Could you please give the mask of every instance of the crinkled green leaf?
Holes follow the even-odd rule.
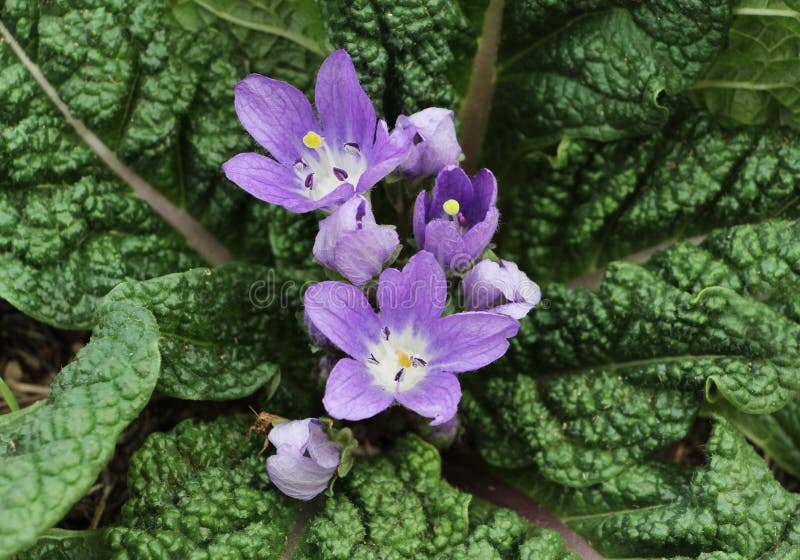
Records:
[[[601,553],[611,558],[669,557],[713,559],[760,559],[797,558],[800,551],[800,497],[784,489],[774,478],[764,461],[729,422],[717,418],[707,448],[708,464],[694,472],[659,463],[638,466],[600,485],[584,489],[552,489],[544,493],[534,488],[533,494],[557,511],[571,528],[592,542]],[[524,488],[531,482],[523,477],[514,481]]]
[[[337,483],[333,498],[324,498],[306,526],[294,527],[301,504],[281,494],[269,481],[263,459],[255,458],[262,442],[246,429],[252,420],[246,416],[222,418],[208,424],[180,423],[170,434],[153,434],[133,458],[128,478],[131,497],[123,509],[122,525],[108,530],[106,538],[115,558],[217,558],[228,555],[244,559],[288,557],[321,560],[389,558],[576,560],[555,531],[535,529],[511,511],[485,508],[472,511],[469,497],[440,480],[440,457],[435,449],[415,436],[401,438],[390,458],[383,455],[355,465],[349,476]],[[284,550],[289,532],[300,530],[297,548]]]
[[[239,257],[267,263],[271,260],[267,206],[225,180],[220,165],[237,152],[249,151],[255,146],[243,130],[233,108],[233,85],[251,70],[309,85],[321,57],[285,38],[221,19],[189,31],[175,20],[169,0],[119,1],[72,0],[39,4],[23,1],[7,1],[0,10],[0,18],[54,87],[74,116],[83,121],[116,155],[174,203],[201,222]],[[39,88],[7,42],[0,42],[0,229],[0,295],[25,312],[51,324],[67,328],[90,328],[98,300],[120,281],[152,278],[202,264],[176,235],[108,169],[81,140]],[[281,2],[277,17],[295,32],[308,23],[311,29],[321,29],[309,2]]]
[[[392,121],[399,113],[410,114],[430,106],[457,109],[466,89],[465,77],[469,75],[469,62],[475,47],[475,37],[456,0],[320,0],[320,4],[330,40],[334,47],[346,49],[352,56],[365,89],[384,115]]]
[[[730,8],[727,0],[652,0],[644,3],[619,0],[572,0],[556,2],[549,0],[511,0],[506,2],[494,100],[487,146],[499,166],[532,146],[554,143],[563,138],[586,138],[608,140],[650,133],[666,124],[668,112],[661,98],[680,94],[703,74],[725,43],[730,19]]]
[[[197,400],[218,400],[239,398],[250,394],[265,384],[275,385],[280,381],[279,363],[290,369],[308,363],[308,346],[301,342],[307,339],[296,318],[301,298],[300,285],[275,269],[244,264],[230,264],[214,269],[200,268],[139,282],[122,283],[108,295],[106,302],[131,301],[150,310],[158,322],[160,333],[159,346],[163,360],[157,390],[175,397]],[[286,340],[294,340],[298,347],[293,351],[287,347]],[[309,366],[302,374],[311,375]]]
[[[734,0],[733,5],[734,20],[729,32],[728,45],[700,81],[692,87],[693,97],[708,108],[713,114],[737,124],[779,124],[800,125],[800,3],[796,0]]]
[[[762,221],[774,216],[797,217],[800,213],[795,202],[800,194],[797,178],[800,173],[800,139],[794,131],[783,129],[746,129],[727,132],[707,115],[692,113],[683,108],[663,131],[647,138],[601,144],[587,141],[563,142],[555,164],[536,155],[517,168],[500,187],[503,216],[499,245],[503,255],[514,260],[536,280],[562,280],[593,271],[612,260],[680,239],[707,234],[715,228]]]
[[[108,556],[109,551],[103,537],[104,530],[69,531],[60,529],[51,529],[40,536],[34,545],[15,556],[15,560],[105,560]]]
[[[476,432],[483,456],[492,464],[514,468],[535,463],[546,477],[571,486],[582,487],[606,480],[686,434],[706,392],[711,400],[723,398],[746,413],[771,413],[793,400],[800,390],[800,327],[789,311],[795,280],[792,255],[797,251],[800,228],[781,221],[761,226],[742,226],[718,232],[697,248],[686,242],[655,258],[648,268],[625,263],[610,264],[599,290],[568,289],[554,284],[546,290],[547,306],[540,306],[523,326],[507,358],[487,375],[473,379],[463,407]],[[774,301],[764,296],[771,285]]]
[[[28,408],[0,417],[0,515],[0,555],[11,554],[34,543],[38,535],[55,524],[89,488],[113,453],[118,436],[137,416],[148,401],[155,386],[159,371],[158,330],[152,314],[140,307],[122,302],[106,306],[94,331],[92,341],[54,379],[48,398]]]

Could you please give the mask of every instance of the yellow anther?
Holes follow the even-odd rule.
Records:
[[[317,133],[313,131],[309,131],[304,135],[302,140],[305,146],[312,149],[316,149],[322,146],[323,140],[321,136]]]
[[[443,203],[443,209],[448,215],[452,216],[456,216],[460,210],[460,206],[458,201],[454,199],[449,199]]]
[[[403,368],[408,368],[412,366],[412,362],[409,356],[404,352],[400,350],[396,350],[396,354],[398,358],[399,365]]]

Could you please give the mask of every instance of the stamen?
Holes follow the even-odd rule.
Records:
[[[404,369],[402,369],[398,371],[395,376],[394,379],[395,382],[400,382],[403,374],[404,373]]]
[[[305,183],[305,187],[311,190],[313,189],[314,177],[314,173],[310,173],[306,176]]]
[[[294,165],[294,169],[299,172],[303,171],[304,169],[308,167],[306,163],[300,158],[295,161]]]
[[[349,154],[354,155],[359,155],[360,153],[360,148],[358,144],[356,143],[345,143],[344,146],[345,151]]]
[[[323,143],[322,137],[317,133],[313,131],[309,131],[304,135],[302,140],[304,145],[309,148],[313,149],[317,149],[321,147]]]
[[[416,132],[412,140],[413,145],[417,145],[424,141],[424,140],[421,135],[417,132]]]
[[[337,167],[333,167],[333,172],[336,177],[339,181],[343,181],[347,179],[348,178],[348,174],[346,170]]]
[[[465,227],[468,225],[468,221],[466,217],[460,212],[458,212],[457,217],[458,222],[460,226]]]
[[[427,362],[423,359],[419,357],[411,357],[411,362],[414,367],[427,366]]]
[[[401,350],[396,350],[395,352],[398,358],[398,362],[403,368],[407,368],[412,366],[412,361],[406,353]]]
[[[383,335],[386,341],[387,340],[388,342],[391,333],[388,327],[384,327],[382,330]]]
[[[445,213],[451,216],[455,216],[459,214],[460,208],[459,202],[454,199],[450,199],[445,201],[442,206]]]
[[[380,362],[375,358],[373,353],[372,352],[367,360],[367,361],[373,364],[378,365]]]

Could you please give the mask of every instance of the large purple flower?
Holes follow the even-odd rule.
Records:
[[[412,146],[406,159],[399,167],[399,171],[406,179],[417,182],[427,177],[437,175],[441,169],[449,165],[457,165],[459,161],[462,151],[458,142],[455,128],[453,111],[441,108],[431,107],[408,116],[400,115],[396,123],[396,128],[405,131],[412,139]]]
[[[483,260],[474,266],[465,276],[462,281],[462,287],[465,298],[466,309],[472,311],[489,310],[507,315],[515,319],[520,319],[527,315],[539,302],[541,298],[541,292],[539,286],[534,282],[512,262],[503,260],[501,264],[488,260]]]
[[[399,239],[394,227],[377,225],[368,200],[362,196],[358,195],[341,206],[329,216],[321,221],[313,249],[313,253],[317,260],[329,269],[337,271],[355,285],[361,286],[378,274],[397,248],[399,244]]]
[[[315,92],[316,106],[323,124],[321,129],[310,103],[302,92],[289,84],[253,73],[235,86],[235,107],[241,123],[251,136],[273,156],[274,160],[255,153],[238,154],[222,165],[227,177],[253,196],[297,213],[335,206],[370,188],[396,168],[407,156],[412,141],[402,130],[389,134],[386,122],[377,120],[374,108],[359,82],[349,55],[344,50],[337,50],[324,61],[318,73]]]
[[[341,450],[326,435],[319,420],[310,418],[280,424],[274,427],[269,434],[270,443],[276,447],[277,453],[267,458],[267,469],[270,479],[285,495],[301,500],[309,500],[324,491],[340,463]]]
[[[439,173],[434,186],[432,200],[424,190],[417,197],[414,210],[414,234],[419,248],[434,254],[439,262],[447,271],[462,270],[482,254],[490,242],[498,226],[499,213],[496,207],[497,185],[494,175],[487,169],[480,170],[471,180],[459,167],[448,166]]]
[[[359,420],[376,415],[396,401],[423,416],[433,419],[432,426],[449,421],[455,414],[462,394],[456,373],[476,370],[501,357],[509,346],[508,339],[517,333],[519,322],[503,315],[484,312],[467,312],[442,317],[447,296],[447,285],[443,271],[432,254],[421,252],[411,258],[402,271],[390,268],[381,273],[377,294],[380,313],[375,313],[364,294],[352,285],[329,281],[312,285],[305,294],[305,311],[315,326],[350,357],[341,359],[333,369],[327,383],[323,403],[329,414],[338,419]]]

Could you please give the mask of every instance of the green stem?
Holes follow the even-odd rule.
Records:
[[[752,8],[744,7],[739,8],[734,8],[731,12],[735,15],[765,16],[770,17],[784,17],[800,19],[800,12],[789,9]]]
[[[0,392],[8,405],[12,413],[20,410],[19,405],[13,393],[4,380],[0,376]]]

